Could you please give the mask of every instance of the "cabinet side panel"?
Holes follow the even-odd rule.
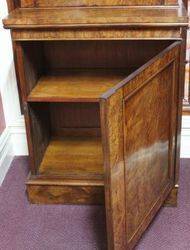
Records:
[[[42,73],[44,64],[43,61],[42,46],[40,43],[32,42],[29,42],[25,43],[21,43],[23,54],[23,65],[25,73],[25,82],[26,94],[28,95],[32,89],[33,89],[37,82],[37,81]]]
[[[48,105],[43,103],[39,103],[35,104],[31,104],[27,105],[27,112],[25,112],[25,117],[27,124],[26,128],[27,128],[29,150],[30,154],[30,159],[32,156],[34,167],[32,170],[32,174],[36,174],[38,171],[38,169],[42,160],[46,149],[49,143],[50,137],[50,127],[49,114]]]
[[[185,74],[185,66],[186,48],[186,43],[187,31],[185,27],[183,30],[182,28],[182,36],[183,40],[181,46],[180,56],[179,73],[179,77],[178,96],[178,103],[177,108],[178,106],[177,122],[176,141],[176,150],[175,169],[175,182],[178,186],[179,176],[180,158],[180,149],[181,135],[181,131],[182,113],[183,102],[184,92]]]
[[[35,42],[31,43],[22,43],[18,42],[13,45],[15,45],[14,50],[16,57],[16,66],[19,86],[21,90],[21,94],[22,100],[23,102],[27,100],[27,97],[32,89],[36,85],[37,81],[42,73],[43,68],[42,57],[42,48],[40,44]]]
[[[125,226],[125,205],[124,172],[123,149],[123,114],[122,99],[123,93],[121,89],[107,100],[103,100],[101,103],[101,114],[102,128],[103,145],[105,161],[105,199],[106,205],[107,227],[108,243],[109,249],[122,250],[126,249],[125,246],[126,235]]]

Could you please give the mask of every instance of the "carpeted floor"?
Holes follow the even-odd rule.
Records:
[[[8,174],[0,190],[0,250],[85,250],[106,249],[105,230],[105,218],[103,207],[93,206],[44,206],[30,205],[27,201],[24,182],[26,177],[28,164],[27,157],[17,157],[13,162]],[[135,250],[190,250],[190,160],[184,159],[181,162],[181,171],[179,204],[178,208],[162,208],[157,217],[144,235]]]

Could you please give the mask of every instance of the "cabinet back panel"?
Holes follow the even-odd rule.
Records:
[[[68,136],[66,135],[75,136],[99,136],[100,134],[100,121],[99,104],[97,103],[63,103],[65,104],[59,103],[55,103],[50,105],[51,121],[51,130],[53,136]]]
[[[169,45],[170,41],[60,41],[56,42],[44,42],[44,48],[45,66],[47,70],[50,70],[66,68],[137,68],[147,62],[147,61]]]
[[[155,6],[162,5],[177,5],[177,0],[21,0],[21,7],[57,7],[76,6],[148,6],[152,6],[157,5]]]
[[[24,83],[26,91],[26,95],[29,95],[31,91],[35,86],[40,77],[44,75],[48,75],[60,73],[62,76],[63,70],[72,69],[80,69],[84,70],[93,69],[122,69],[126,70],[126,74],[140,67],[157,54],[169,45],[172,41],[150,41],[146,40],[144,41],[53,41],[25,42],[21,42],[22,53],[23,57],[23,69],[24,67],[26,81]]]

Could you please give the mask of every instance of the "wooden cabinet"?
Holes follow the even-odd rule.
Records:
[[[185,7],[175,0],[127,1],[71,1],[21,0],[20,2],[8,1],[10,13],[4,20],[4,26],[11,29],[15,58],[17,77],[26,124],[31,172],[26,183],[29,202],[40,204],[100,204],[106,207],[108,249],[120,250],[133,248],[162,205],[176,205],[177,199],[182,98],[184,74],[185,45],[187,18]]]

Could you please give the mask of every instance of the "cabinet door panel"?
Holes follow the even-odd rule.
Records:
[[[102,100],[101,107],[101,121],[104,126],[102,126],[103,142],[103,147],[105,159],[105,191],[106,213],[107,220],[106,218],[108,233],[107,232],[108,243],[108,248],[113,249],[124,250],[126,237],[125,230],[125,193],[124,170],[123,151],[123,123],[122,125],[123,115],[122,106],[123,92],[121,88],[116,94],[106,101]]]
[[[108,224],[108,235],[112,235],[109,241],[110,249],[132,249],[135,245],[154,217],[168,195],[174,185],[175,175],[174,167],[175,161],[175,150],[177,107],[178,73],[180,42],[176,42],[163,51],[158,55],[127,78],[113,90],[103,96],[104,100],[101,101],[102,118],[102,123],[106,124],[103,131],[103,135],[105,151],[105,170],[106,176],[105,183],[106,196],[107,220],[112,222]],[[123,245],[118,246],[118,241],[123,238]],[[116,147],[118,140],[121,147]],[[120,130],[116,129],[119,125]],[[113,101],[117,98],[117,102]]]
[[[156,209],[166,197],[173,186],[173,174],[174,173],[173,152],[171,157],[172,143],[172,120],[171,108],[173,101],[174,86],[172,77],[175,67],[173,62],[164,69],[131,95],[126,97],[124,103],[124,140],[125,142],[124,151],[126,194],[127,239],[130,244],[144,228],[144,224],[148,223]]]

